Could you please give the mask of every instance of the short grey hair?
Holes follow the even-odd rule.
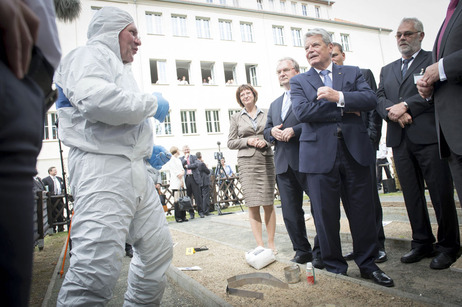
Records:
[[[321,28],[315,28],[313,29],[308,31],[305,35],[305,42],[310,37],[317,35],[321,35],[322,37],[323,42],[327,45],[332,43],[331,37],[327,31],[325,29]]]
[[[299,65],[297,61],[291,57],[285,57],[278,60],[278,64],[276,65],[278,65],[282,62],[287,61],[292,62],[292,65],[294,69],[296,72],[300,72],[300,70]]]
[[[402,19],[400,25],[403,23],[408,22],[412,22],[414,24],[414,28],[418,31],[420,32],[424,32],[424,30],[423,23],[418,19],[414,17],[406,17]]]

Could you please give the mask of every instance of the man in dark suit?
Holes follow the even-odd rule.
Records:
[[[396,36],[398,48],[403,57],[383,67],[381,71],[379,88],[377,93],[378,101],[377,111],[387,122],[387,146],[392,148],[397,173],[401,186],[412,230],[412,236],[411,251],[401,257],[401,262],[406,263],[418,262],[424,258],[434,256],[434,244],[435,240],[430,223],[425,195],[425,180],[438,221],[438,230],[436,248],[438,255],[430,262],[430,267],[434,269],[443,269],[449,267],[454,261],[460,246],[459,231],[457,216],[454,200],[454,190],[450,171],[447,161],[439,160],[433,101],[424,99],[419,95],[415,83],[414,74],[418,74],[431,64],[431,53],[421,49],[421,42],[424,37],[423,25],[417,18],[404,18],[398,28]]]
[[[433,64],[426,68],[424,76],[418,81],[417,85],[420,93],[424,98],[428,98],[432,97],[436,110],[436,125],[440,154],[441,158],[447,158],[449,163],[459,198],[462,199],[462,111],[462,105],[461,101],[462,93],[462,67],[460,63],[462,62],[462,2],[458,0],[451,0],[448,9],[446,17],[436,39],[433,50]]]
[[[51,196],[62,195],[64,191],[63,179],[57,175],[57,168],[53,166],[48,169],[49,176],[42,179],[42,181],[46,189],[50,194]],[[64,202],[58,200],[54,201],[56,206],[52,212],[52,217],[53,221],[55,221],[59,223],[64,222],[64,218],[62,213],[57,215],[57,212],[63,212],[64,208]],[[63,225],[59,225],[57,228],[57,231],[60,232],[64,231]],[[52,231],[56,232],[56,225],[54,226]]]
[[[200,172],[201,180],[201,190],[203,209],[203,214],[207,216],[211,215],[210,210],[211,201],[210,200],[210,190],[211,192],[210,183],[210,170],[207,166],[203,160],[201,152],[197,152],[196,154],[199,172]]]
[[[45,187],[40,177],[36,176],[34,176],[34,181],[33,190],[34,194],[39,191],[45,191]]]
[[[394,286],[393,280],[377,267],[374,261],[377,253],[377,240],[372,191],[373,182],[370,173],[370,168],[374,162],[374,152],[359,112],[373,110],[376,106],[376,96],[367,84],[358,67],[346,66],[338,66],[332,63],[331,56],[333,46],[328,32],[323,29],[314,29],[305,34],[305,45],[306,57],[312,68],[308,71],[293,77],[290,81],[291,89],[292,109],[299,121],[303,123],[300,138],[300,151],[299,170],[306,174],[311,203],[313,207],[314,219],[324,264],[328,271],[339,274],[347,274],[348,264],[342,256],[339,232],[340,224],[340,196],[347,200],[344,205],[349,206],[346,210],[352,236],[356,263],[359,267],[363,278],[372,279],[375,283],[385,286]]]
[[[53,166],[48,169],[48,174],[50,175],[46,177],[42,180],[50,195],[61,195],[63,192],[64,187],[63,184],[63,180],[61,177],[57,176],[57,171],[56,167]]]
[[[385,251],[385,237],[382,220],[383,220],[383,213],[380,200],[376,186],[377,185],[373,185],[373,198],[375,210],[377,236],[378,252],[375,262],[380,263],[387,261],[387,255]],[[366,127],[369,137],[370,142],[375,150],[374,155],[376,159],[376,152],[378,148],[381,136],[382,123],[382,119],[375,109],[365,112],[361,112],[361,117]],[[337,65],[344,65],[345,57],[341,44],[333,42],[332,61]],[[377,85],[373,74],[370,69],[359,69],[371,89],[375,92],[377,91]],[[375,183],[376,177],[377,179],[375,163],[371,168],[370,173]],[[347,260],[354,260],[354,252],[350,252],[343,257]]]
[[[188,145],[184,145],[183,150],[184,156],[180,157],[182,163],[185,170],[185,182],[187,190],[187,194],[190,198],[194,194],[195,205],[196,203],[198,213],[201,218],[204,218],[204,210],[202,205],[201,182],[202,182],[200,174],[198,167],[199,164],[195,155],[190,155],[190,149]],[[194,219],[194,209],[189,210],[191,220]]]
[[[290,79],[294,76],[299,74],[299,65],[293,58],[282,58],[278,63],[276,71],[280,84],[286,92],[272,103],[268,112],[267,120],[264,132],[264,136],[267,141],[274,144],[274,160],[276,171],[276,179],[281,199],[282,211],[285,225],[293,246],[295,252],[295,256],[291,261],[303,264],[312,261],[312,249],[307,237],[303,206],[303,192],[306,187],[305,176],[299,173],[299,138],[301,133],[302,125],[296,118],[291,108],[290,91]]]

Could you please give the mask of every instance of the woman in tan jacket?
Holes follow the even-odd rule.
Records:
[[[264,246],[262,235],[262,221],[260,213],[260,206],[263,206],[265,223],[268,236],[268,247],[272,249],[275,254],[277,252],[274,241],[275,234],[276,220],[274,205],[275,173],[273,158],[273,152],[269,144],[264,139],[263,133],[267,117],[267,111],[260,109],[255,105],[258,98],[258,92],[250,85],[242,85],[237,89],[236,96],[238,104],[243,107],[242,111],[237,113],[232,116],[231,120],[227,146],[231,149],[238,149],[239,178],[242,188],[245,200],[245,204],[249,209],[249,217],[252,231],[258,246]]]

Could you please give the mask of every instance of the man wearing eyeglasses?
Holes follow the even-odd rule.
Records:
[[[416,82],[417,77],[432,63],[431,53],[421,49],[421,43],[425,35],[422,22],[415,18],[404,18],[399,25],[396,35],[397,45],[403,57],[383,67],[381,71],[379,88],[377,92],[378,102],[377,111],[387,122],[387,146],[392,147],[395,164],[402,190],[412,230],[411,251],[401,257],[401,263],[412,263],[417,262],[427,257],[434,257],[430,263],[431,269],[445,269],[451,265],[460,247],[459,230],[454,199],[454,190],[450,171],[447,162],[439,159],[439,155],[435,123],[435,113],[433,101],[422,98],[417,91]],[[425,195],[425,182],[428,188],[438,223],[437,241],[434,246],[435,240],[430,223]]]

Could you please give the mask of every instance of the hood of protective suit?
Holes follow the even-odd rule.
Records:
[[[103,7],[94,15],[90,23],[87,34],[88,42],[87,40],[87,45],[99,44],[100,43],[106,46],[116,54],[118,58],[122,61],[120,53],[119,34],[122,30],[134,21],[130,14],[127,12],[118,8],[112,7]]]

